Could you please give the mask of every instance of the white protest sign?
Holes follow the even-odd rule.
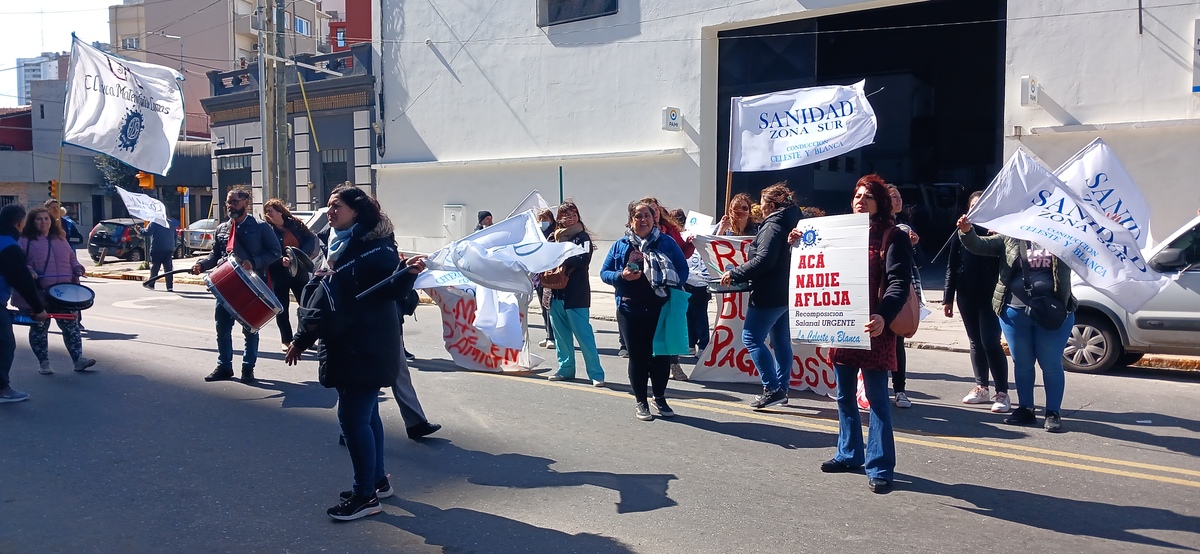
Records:
[[[863,329],[870,317],[869,260],[869,217],[866,213],[803,219],[798,228],[803,234],[791,250],[791,301],[789,309],[790,327],[794,341],[837,348],[870,349],[870,336]]]

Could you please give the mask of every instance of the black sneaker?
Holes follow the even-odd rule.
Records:
[[[1028,425],[1036,423],[1036,417],[1033,411],[1029,408],[1021,406],[1012,411],[1009,417],[1005,418],[1002,422],[1012,425]]]
[[[150,281],[147,280],[142,283],[143,288],[147,289],[148,290],[154,290],[154,283]]]
[[[391,497],[394,493],[390,483],[389,479],[386,477],[376,483],[376,499],[383,499]],[[353,490],[348,490],[340,493],[339,497],[344,501],[350,500],[353,496]]]
[[[821,471],[825,473],[851,473],[861,471],[861,467],[855,467],[835,459],[831,459],[821,464],[820,467]]]
[[[636,405],[635,415],[639,420],[646,421],[651,421],[654,419],[652,415],[646,402],[638,402]]]
[[[247,369],[243,368],[241,372],[241,377],[240,381],[245,384],[254,384],[259,382],[254,375],[254,369]]]
[[[1046,431],[1055,433],[1062,432],[1062,426],[1060,414],[1055,411],[1047,411],[1045,415],[1044,428]]]
[[[234,373],[231,367],[223,366],[217,366],[209,375],[204,378],[205,381],[210,382],[228,380],[232,380]]]
[[[327,514],[335,520],[342,521],[349,521],[372,515],[378,514],[382,512],[377,496],[373,496],[368,497],[352,496],[348,499],[343,501],[338,505],[328,509]]]
[[[666,418],[673,417],[675,414],[666,401],[665,398],[655,398],[654,403],[655,407],[658,412],[659,416]]]
[[[754,409],[761,409],[782,404],[787,400],[787,394],[786,390],[771,391],[764,389],[763,394],[756,396],[755,400],[749,405]]]
[[[404,351],[404,355],[407,363],[412,363],[416,361],[415,355],[409,352],[405,349]]]
[[[417,440],[434,433],[441,429],[442,425],[438,424],[430,423],[426,421],[412,426],[406,429],[408,437],[413,440]]]

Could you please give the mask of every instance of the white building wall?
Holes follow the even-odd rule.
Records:
[[[1195,31],[1196,20],[1200,18],[1200,2],[1145,1],[1140,35],[1137,3],[1123,0],[1093,0],[1085,3],[1008,1],[1004,130],[1006,157],[1022,144],[1054,169],[1097,136],[1110,144],[1147,198],[1153,213],[1152,232],[1162,238],[1195,215],[1200,205],[1200,155],[1200,95],[1192,92],[1193,77],[1200,67],[1195,66],[1193,48],[1200,47]],[[1034,75],[1040,84],[1040,107],[1021,107],[1021,75]]]
[[[563,165],[565,194],[579,201],[583,218],[602,239],[615,240],[623,230],[626,202],[647,195],[657,196],[665,205],[714,213],[717,31],[905,3],[899,0],[865,2],[849,0],[767,0],[720,6],[705,0],[621,0],[617,15],[543,28],[536,27],[536,2],[412,2],[381,0],[380,37],[382,41],[381,72],[385,99],[380,120],[387,144],[376,178],[381,205],[395,216],[402,247],[428,251],[446,243],[441,206],[465,203],[468,216],[487,209],[500,219],[534,187],[552,202],[558,199],[558,166]],[[663,106],[681,108],[684,132],[662,131],[660,113]]]

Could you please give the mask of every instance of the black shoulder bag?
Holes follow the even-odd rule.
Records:
[[[1056,257],[1052,259],[1052,277],[1053,289],[1050,294],[1040,293],[1034,294],[1029,273],[1029,265],[1025,252],[1019,252],[1019,255],[1027,299],[1025,310],[1026,315],[1038,326],[1048,330],[1057,330],[1061,328],[1068,314],[1067,306],[1057,296],[1057,278],[1056,271],[1058,261]]]

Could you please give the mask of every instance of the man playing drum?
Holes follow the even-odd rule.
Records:
[[[281,246],[269,224],[260,222],[248,214],[251,201],[251,193],[243,187],[236,187],[228,193],[225,205],[230,219],[221,223],[217,228],[214,239],[212,253],[192,266],[192,273],[197,274],[214,268],[223,263],[231,256],[246,270],[255,272],[266,282],[265,271],[269,265],[281,257]],[[218,353],[218,366],[204,379],[211,382],[233,379],[233,363],[232,331],[236,317],[225,304],[218,301],[215,312]],[[256,383],[253,372],[257,357],[259,341],[257,330],[243,324],[242,329],[245,341],[242,361],[241,380],[245,383]]]

